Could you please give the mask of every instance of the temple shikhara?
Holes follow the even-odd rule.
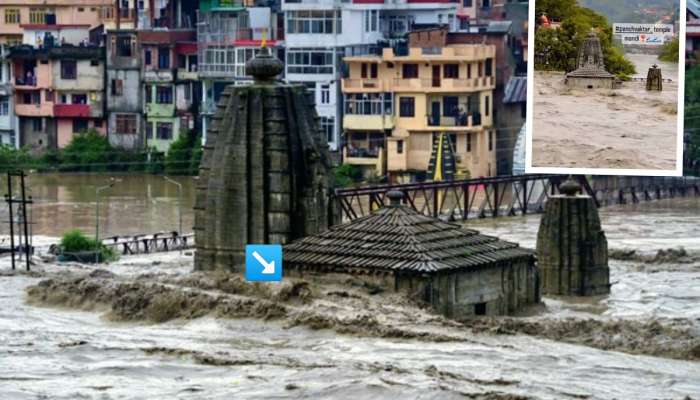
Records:
[[[613,89],[615,86],[615,76],[605,69],[604,58],[599,38],[595,32],[590,32],[588,36],[581,46],[579,50],[577,61],[577,69],[571,72],[566,75],[566,85],[575,88],[590,89],[598,88]]]

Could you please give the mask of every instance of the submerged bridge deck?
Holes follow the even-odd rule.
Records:
[[[545,203],[550,197],[559,193],[558,186],[567,177],[556,174],[528,174],[526,175],[503,176],[462,180],[370,186],[370,187],[336,189],[334,194],[341,220],[346,221],[361,217],[387,203],[386,193],[391,190],[398,190],[404,193],[404,203],[425,215],[456,220],[461,219],[510,216],[543,212]],[[624,204],[687,196],[700,196],[700,178],[632,177],[596,176],[589,178],[582,176],[573,177],[581,184],[583,193],[593,196],[598,207],[615,204]]]

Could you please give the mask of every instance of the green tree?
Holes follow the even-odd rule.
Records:
[[[685,98],[684,129],[688,139],[688,143],[684,153],[684,157],[686,161],[686,165],[692,165],[696,166],[689,171],[683,171],[686,173],[700,174],[700,66],[695,66],[686,68],[685,81]]]
[[[600,39],[606,67],[608,71],[624,79],[635,73],[634,65],[624,57],[622,50],[613,44],[612,35],[612,29],[606,17],[590,9],[579,6],[576,0],[552,0],[542,1],[538,0],[536,4],[538,14],[543,13],[556,20],[560,20],[562,25],[557,29],[549,29],[537,28],[535,35],[536,58],[535,69],[542,70],[558,70],[568,72],[576,68],[576,61],[578,54],[578,49],[591,31],[595,31]]]
[[[679,63],[679,38],[675,37],[672,41],[664,43],[660,54],[658,58],[662,61],[675,63]]]
[[[177,139],[171,145],[165,157],[165,172],[174,175],[197,175],[202,154],[201,147],[201,137],[195,132],[191,130],[183,130]]]

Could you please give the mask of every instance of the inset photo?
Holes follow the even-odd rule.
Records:
[[[619,175],[682,176],[683,128],[683,103],[685,27],[686,0],[536,0],[531,2],[529,32],[529,72],[526,166],[526,173],[557,173]]]

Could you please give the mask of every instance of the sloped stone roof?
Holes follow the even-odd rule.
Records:
[[[422,215],[408,206],[393,204],[376,211],[369,215],[342,225],[335,226],[319,234],[307,237],[284,246],[284,265],[359,268],[394,271],[430,273],[492,265],[500,261],[534,257],[534,252],[519,247],[516,243],[507,242],[491,236],[483,235],[478,232]]]
[[[568,77],[572,77],[595,78],[604,78],[611,79],[616,77],[605,70],[596,68],[580,68],[571,72],[566,75]]]

